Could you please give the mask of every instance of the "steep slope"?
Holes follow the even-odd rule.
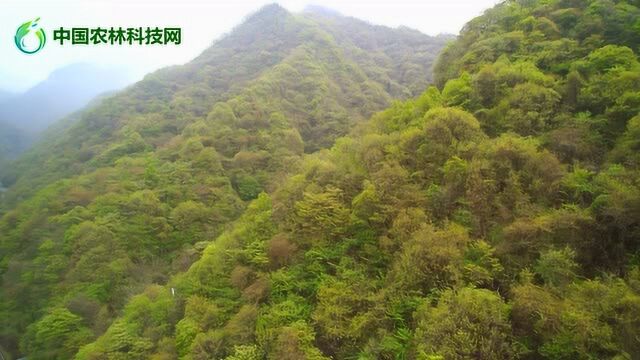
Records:
[[[205,249],[203,257],[165,286],[151,286],[127,304],[121,317],[95,342],[82,348],[75,358],[290,359],[633,359],[640,355],[640,267],[640,182],[638,135],[640,127],[640,76],[636,37],[628,35],[637,29],[638,3],[622,1],[507,1],[471,22],[442,58],[437,78],[443,79],[442,90],[430,88],[416,99],[392,105],[329,149],[306,157],[303,168],[270,195],[262,193],[237,221]]]
[[[352,19],[343,19],[347,23],[356,22],[358,31],[332,30],[344,37],[370,37],[375,30],[376,37],[401,38],[408,32],[412,41],[405,40],[394,47],[371,44],[365,49],[359,48],[355,40],[339,42],[323,29],[345,25],[326,23],[327,20],[309,13],[292,17],[281,8],[268,7],[253,16],[227,36],[219,40],[210,49],[186,66],[169,68],[150,75],[143,81],[113,99],[95,112],[85,114],[87,121],[55,142],[52,146],[39,147],[16,164],[10,173],[3,175],[2,182],[9,184],[19,183],[16,192],[23,196],[42,185],[41,180],[48,181],[76,173],[80,169],[94,169],[95,165],[84,158],[93,156],[102,146],[115,142],[114,130],[122,128],[122,123],[114,123],[113,118],[130,123],[140,119],[132,119],[132,113],[149,117],[153,114],[164,116],[166,122],[178,115],[202,118],[207,116],[213,104],[233,98],[251,81],[256,81],[266,70],[293,56],[314,55],[310,44],[323,47],[328,43],[339,49],[326,56],[338,56],[336,66],[342,66],[339,72],[322,66],[317,69],[324,71],[333,70],[331,83],[313,90],[319,93],[324,92],[348,109],[330,113],[335,119],[323,119],[323,124],[318,124],[317,119],[302,119],[305,123],[298,129],[305,141],[306,151],[312,151],[340,136],[349,126],[334,124],[341,119],[354,122],[369,115],[394,98],[417,94],[413,89],[431,80],[432,59],[450,37],[431,37],[402,29],[398,30],[368,25]],[[298,81],[311,70],[297,74],[285,74],[290,82]],[[285,94],[276,91],[288,102],[303,101],[308,99],[294,99],[292,92]],[[176,134],[177,130],[158,125],[158,133],[166,134],[169,130]],[[330,112],[333,105],[312,103],[304,105],[321,107]],[[346,98],[330,92],[337,88],[348,93]],[[421,69],[420,73],[402,72],[404,68]],[[376,98],[376,105],[364,104],[370,98]],[[258,112],[249,115],[245,112],[243,116],[269,116]],[[345,112],[355,113],[355,119],[343,116]],[[96,129],[101,129],[100,136],[88,133]],[[56,154],[66,153],[65,159],[56,158]],[[333,131],[313,136],[314,132]],[[325,84],[309,83],[307,87]],[[191,104],[181,104],[186,98]],[[366,74],[379,74],[372,78]],[[424,49],[414,53],[415,48]],[[339,129],[326,128],[343,126]],[[425,55],[431,49],[433,54]],[[299,82],[298,87],[306,85]]]
[[[20,159],[2,181],[10,186],[3,201],[4,216],[0,222],[0,270],[3,279],[0,294],[0,326],[2,345],[14,354],[26,354],[30,358],[69,359],[81,345],[91,341],[106,330],[132,294],[137,294],[149,284],[164,284],[170,275],[187,269],[207,243],[219,235],[230,221],[238,217],[248,201],[273,188],[300,165],[303,154],[327,146],[371,114],[389,104],[393,96],[412,94],[412,88],[430,79],[430,65],[423,54],[413,55],[412,47],[439,49],[446,40],[411,33],[411,41],[406,41],[404,58],[397,55],[400,50],[374,44],[365,51],[354,41],[338,40],[326,30],[342,26],[308,14],[294,15],[274,4],[258,11],[188,65],[164,69],[79,114],[75,122],[49,136]],[[403,77],[399,60],[424,69],[420,76]],[[402,38],[407,31],[376,27],[376,33]],[[63,329],[64,336],[44,334],[53,328]],[[375,27],[358,25],[364,34]],[[334,33],[350,33],[336,28]],[[353,37],[366,35],[350,32]]]
[[[318,19],[321,27],[332,35],[341,47],[348,49],[352,58],[361,65],[367,76],[384,85],[387,92],[396,99],[419,95],[432,82],[431,73],[431,65],[436,59],[440,52],[443,43],[448,43],[454,40],[456,36],[444,34],[436,36],[437,41],[429,42],[423,41],[424,34],[410,28],[400,27],[397,31],[391,32],[385,26],[372,26],[368,23],[357,19],[341,16],[336,13],[321,7],[308,6],[305,13],[313,19]]]

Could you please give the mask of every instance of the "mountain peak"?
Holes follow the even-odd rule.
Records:
[[[266,38],[282,40],[287,37],[285,35],[286,30],[284,24],[295,17],[290,12],[280,5],[276,3],[271,3],[264,6],[254,12],[247,15],[242,22],[233,28],[232,31],[222,37],[213,44],[213,46],[203,52],[195,61],[198,62],[210,62],[216,55],[216,49],[223,47],[232,48],[238,50],[247,51],[254,46],[263,46],[259,44],[269,43],[273,45],[273,41],[267,41]]]
[[[251,21],[257,19],[274,18],[286,16],[290,15],[289,11],[280,5],[276,3],[273,3],[265,5],[247,17],[247,21]]]

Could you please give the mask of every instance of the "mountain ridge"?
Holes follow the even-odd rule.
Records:
[[[76,359],[116,358],[131,349],[141,357],[196,359],[457,359],[546,359],[635,358],[640,352],[638,312],[640,308],[640,223],[640,163],[637,150],[640,130],[640,64],[633,34],[640,7],[625,1],[510,1],[501,3],[469,23],[458,40],[442,53],[437,69],[438,87],[430,87],[416,98],[394,103],[327,149],[306,155],[302,167],[270,193],[261,193],[217,239],[207,244],[200,258],[162,286],[152,285],[131,299],[121,315],[101,337],[80,349]]]
[[[123,91],[107,97],[78,114],[20,158],[2,178],[9,189],[3,194],[0,227],[0,270],[3,285],[0,295],[2,346],[15,354],[26,354],[30,357],[71,358],[79,346],[90,342],[110,325],[128,299],[152,283],[163,283],[173,274],[185,270],[200,254],[205,245],[223,231],[229,222],[241,214],[247,203],[265,191],[271,191],[303,162],[304,154],[327,147],[374,112],[387,106],[397,94],[410,96],[416,84],[429,81],[429,71],[405,78],[396,63],[403,48],[407,53],[402,62],[428,70],[445,41],[425,36],[410,40],[426,50],[414,57],[406,44],[386,55],[390,48],[374,45],[364,52],[341,30],[333,30],[347,39],[338,42],[327,29],[337,26],[284,11],[279,7],[268,6],[255,13],[188,64],[159,70]],[[65,322],[65,317],[72,322],[73,344],[53,350],[50,343],[28,340],[37,335],[48,319]],[[88,323],[80,324],[62,308],[74,307]],[[404,36],[390,29],[377,35]],[[370,28],[358,25],[360,31],[368,32]]]
[[[271,46],[265,36],[272,36],[252,22],[260,21],[259,11],[249,17],[250,21],[238,26],[239,31],[255,31],[263,37],[261,42],[252,42],[254,50],[262,52],[262,58],[242,60],[234,60],[235,47],[241,50],[236,56],[241,56],[248,51],[246,46],[238,47],[238,34],[231,38],[227,35],[216,41],[216,45],[205,51],[190,64],[180,67],[175,66],[167,68],[146,76],[144,81],[134,85],[128,93],[134,97],[139,93],[155,94],[157,100],[168,102],[180,92],[180,83],[192,79],[198,79],[209,78],[208,83],[202,83],[203,90],[212,87],[217,90],[211,91],[207,90],[209,98],[213,95],[219,97],[208,101],[225,100],[221,97],[224,93],[231,94],[232,90],[229,82],[232,78],[236,87],[241,87],[250,79],[246,77],[255,76],[255,65],[262,61],[269,65],[283,57],[276,52],[270,53],[255,48],[257,46]],[[278,5],[271,5],[266,7],[264,12],[274,8],[282,19],[292,19],[292,15]],[[403,78],[397,75],[403,81],[424,83],[427,76],[412,73]],[[422,63],[423,69],[428,68],[435,59],[435,54],[429,59],[425,60],[425,56],[417,57],[415,61]],[[162,79],[169,76],[179,81],[169,89]],[[390,83],[394,88],[394,97],[403,96],[410,96],[412,92],[398,93],[400,86]],[[6,175],[3,183],[12,184],[16,181],[17,174]],[[207,58],[219,64],[227,64],[224,70],[219,68],[220,65],[210,67],[206,65]],[[378,82],[389,82],[389,74],[378,74]],[[365,65],[372,67],[378,65],[368,60]],[[431,37],[424,35],[422,41],[432,41]],[[435,42],[443,45],[447,41],[440,39]],[[139,100],[148,102],[152,98],[140,98]],[[195,115],[200,116],[204,115],[204,109]],[[19,169],[23,167],[19,162],[14,168]],[[270,60],[264,56],[277,58]],[[291,26],[299,26],[294,22]],[[29,179],[35,176],[30,174]],[[230,65],[234,65],[229,71]],[[243,72],[239,76],[238,72]],[[418,88],[416,84],[413,88]]]

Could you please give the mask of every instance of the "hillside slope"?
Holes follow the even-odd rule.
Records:
[[[103,106],[84,114],[86,120],[62,137],[37,148],[22,158],[1,180],[6,184],[16,184],[14,194],[22,197],[52,180],[94,169],[100,165],[90,161],[107,146],[120,140],[117,133],[125,124],[144,126],[144,121],[156,116],[154,133],[166,135],[170,132],[174,137],[192,118],[206,119],[214,104],[240,97],[239,91],[249,92],[244,88],[262,81],[264,85],[234,104],[241,117],[257,117],[251,121],[266,122],[272,111],[263,113],[259,107],[266,105],[247,96],[263,96],[267,91],[277,95],[278,111],[286,110],[281,107],[306,102],[290,116],[306,142],[306,151],[316,150],[344,133],[350,127],[344,122],[357,122],[389,103],[391,99],[419,94],[421,85],[431,81],[431,66],[438,52],[451,38],[446,36],[434,38],[404,29],[395,30],[369,25],[358,20],[333,16],[329,18],[310,12],[293,17],[283,9],[273,6],[256,13],[186,66],[169,68],[150,75],[143,81],[106,102]],[[272,87],[267,70],[284,86],[295,88],[298,92],[313,88],[315,96],[326,95],[328,103],[317,103],[321,99],[294,97],[294,91],[283,92]],[[315,76],[320,72],[331,72],[332,79],[324,84],[311,79],[301,84],[302,77]],[[151,129],[146,129],[147,134],[140,134],[149,142],[163,142],[167,139],[155,139]],[[320,113],[310,113],[309,108],[317,112],[321,110],[330,115],[319,124]],[[282,62],[292,65],[295,71],[286,66],[274,67]],[[309,67],[298,72],[296,63]],[[362,39],[366,40],[366,49],[358,44]],[[315,51],[325,52],[314,59]],[[334,37],[324,29],[333,29]],[[179,115],[183,123],[173,121]],[[346,28],[351,23],[356,31]],[[323,63],[330,58],[336,63]],[[173,122],[164,128],[163,122]],[[307,112],[301,119],[300,112]]]
[[[640,353],[640,223],[640,171],[638,134],[640,127],[640,77],[637,41],[638,2],[620,1],[515,0],[502,3],[467,25],[459,40],[444,53],[437,73],[443,88],[430,88],[415,99],[393,105],[329,149],[307,157],[301,171],[287,180],[271,195],[264,193],[254,200],[239,220],[206,248],[203,257],[165,286],[150,286],[126,305],[123,313],[97,341],[82,348],[75,358],[294,359],[636,359]]]
[[[160,70],[124,91],[107,98],[78,115],[77,120],[50,135],[20,159],[2,181],[9,186],[1,205],[4,215],[0,221],[0,272],[3,278],[0,293],[0,344],[14,354],[26,354],[31,359],[69,359],[80,346],[103,334],[131,296],[138,293],[149,284],[164,284],[171,275],[186,270],[200,255],[201,250],[243,212],[245,202],[256,198],[261,191],[270,191],[300,166],[303,153],[325,148],[371,114],[389,105],[392,98],[412,96],[415,89],[430,80],[432,60],[448,39],[368,25],[354,19],[328,18],[310,13],[293,15],[275,4],[261,9],[189,64]],[[340,28],[356,22],[358,31]],[[367,48],[358,45],[361,39],[367,39]],[[65,335],[49,333],[59,328]]]

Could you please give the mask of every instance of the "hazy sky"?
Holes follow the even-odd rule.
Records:
[[[500,1],[494,0],[285,0],[278,1],[240,0],[216,1],[212,0],[0,0],[0,90],[23,91],[45,78],[53,70],[72,63],[85,62],[126,68],[138,76],[164,66],[188,62],[211,44],[215,39],[228,32],[247,15],[266,4],[276,2],[293,12],[301,11],[309,4],[318,5],[333,9],[345,15],[353,16],[374,23],[393,27],[405,25],[431,35],[442,33],[457,33],[465,23]],[[77,27],[182,27],[182,44],[178,46],[112,46],[108,45],[68,46],[61,47],[53,42],[52,31],[62,26],[66,28]],[[34,55],[26,55],[18,51],[12,40],[19,25],[40,16],[40,24],[48,36],[46,47]]]

